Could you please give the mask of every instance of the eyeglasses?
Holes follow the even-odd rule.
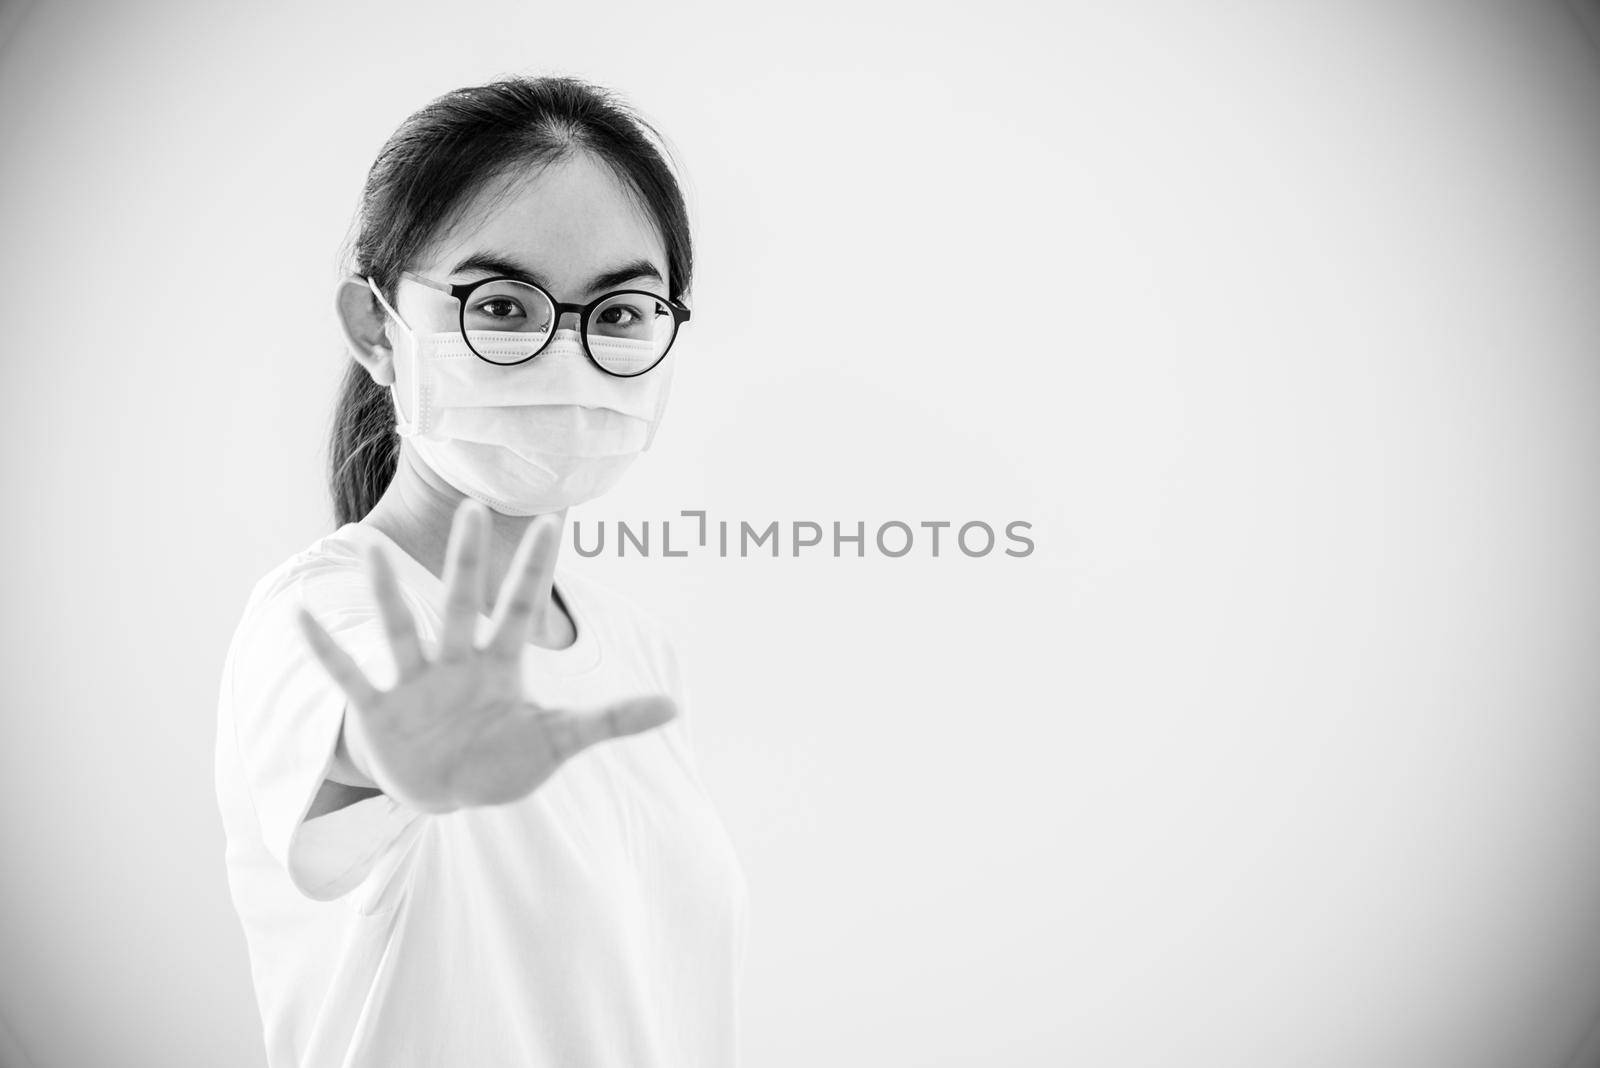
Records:
[[[533,359],[549,345],[561,314],[576,313],[579,319],[579,333],[586,356],[601,372],[618,377],[633,377],[648,372],[662,361],[671,347],[680,325],[690,319],[690,308],[643,290],[613,290],[585,304],[557,302],[544,288],[516,278],[498,277],[453,285],[424,278],[410,272],[401,272],[401,277],[452,296],[460,304],[459,331],[474,355],[490,363],[509,367]]]

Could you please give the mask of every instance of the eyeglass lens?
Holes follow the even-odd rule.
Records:
[[[465,299],[462,315],[463,334],[473,351],[489,362],[505,364],[520,363],[541,348],[556,325],[556,312],[548,297],[537,288],[512,280],[497,280],[477,286]],[[624,376],[638,375],[652,368],[664,356],[676,333],[676,319],[663,301],[643,292],[620,292],[609,297],[589,314],[585,336],[590,354],[609,373]]]

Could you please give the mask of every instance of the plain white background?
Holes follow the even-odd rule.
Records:
[[[333,526],[323,476],[326,430],[343,359],[331,296],[365,168],[396,123],[440,92],[507,73],[574,73],[620,90],[667,133],[686,171],[700,264],[666,423],[620,488],[572,518],[657,522],[693,507],[734,522],[1030,521],[1032,557],[573,559],[672,623],[692,674],[702,764],[753,884],[744,1048],[748,1064],[1556,1068],[1600,1009],[1600,287],[1600,62],[1565,5],[1538,2],[1148,3],[540,5],[484,0],[474,4],[40,3],[0,19],[0,180],[5,731],[0,770],[0,1061],[42,1066],[262,1064],[244,943],[228,899],[211,771],[216,689],[228,641],[253,581]]]

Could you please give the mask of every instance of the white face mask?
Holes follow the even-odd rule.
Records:
[[[397,415],[397,429],[429,467],[456,490],[507,516],[528,516],[551,512],[596,498],[615,485],[639,453],[649,449],[666,403],[674,362],[669,357],[645,374],[625,378],[606,374],[589,362],[576,331],[560,330],[533,360],[505,366],[489,363],[473,353],[458,330],[419,334],[403,321],[369,279],[368,284],[406,339],[394,351],[395,382],[390,388]],[[501,333],[473,331],[474,345],[501,350],[513,359],[532,350],[537,344]],[[615,338],[603,341],[608,347],[648,349],[647,343]]]

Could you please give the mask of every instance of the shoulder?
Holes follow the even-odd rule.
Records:
[[[299,616],[303,609],[380,685],[391,669],[382,618],[370,583],[361,544],[337,532],[321,537],[282,560],[255,583],[234,629],[225,661],[225,697],[242,707],[235,715],[248,720],[253,716],[278,717],[274,709],[321,701],[336,693],[305,635]]]
[[[361,541],[353,536],[350,524],[325,535],[291,554],[257,580],[248,597],[240,627],[241,632],[266,619],[290,615],[303,606],[319,617],[369,609],[373,607]]]
[[[637,644],[641,652],[653,660],[675,664],[676,652],[670,629],[656,613],[645,608],[634,598],[586,570],[558,563],[555,581],[557,589],[570,594],[579,614],[589,619],[591,623],[618,640]]]
[[[587,570],[558,563],[555,579],[556,588],[570,592],[578,603],[579,609],[599,618],[596,622],[605,621],[660,640],[667,640],[669,630],[657,614],[645,608],[633,597]]]
[[[638,681],[673,697],[681,710],[686,707],[688,678],[670,627],[654,612],[645,608],[632,596],[623,592],[590,572],[557,563],[556,588],[570,593],[581,622],[587,622],[601,633],[601,639],[625,666],[620,669]]]

